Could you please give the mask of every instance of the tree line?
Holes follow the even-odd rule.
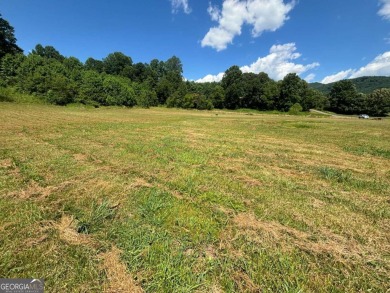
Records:
[[[17,45],[13,27],[0,16],[0,87],[10,87],[19,92],[34,95],[47,102],[59,105],[78,103],[100,106],[135,106],[148,107],[162,105],[190,109],[205,109],[222,108],[231,109],[246,108],[260,110],[275,110],[294,113],[311,109],[327,109],[338,113],[353,114],[365,113],[378,116],[383,116],[390,112],[390,89],[381,89],[368,94],[359,93],[351,81],[346,80],[335,83],[328,96],[312,88],[295,73],[287,74],[283,80],[276,82],[265,73],[243,73],[237,65],[227,69],[221,82],[207,83],[199,83],[184,80],[182,62],[178,57],[174,56],[165,61],[155,59],[148,63],[134,63],[132,58],[120,52],[115,52],[100,60],[88,58],[84,63],[74,57],[65,57],[52,46],[43,46],[39,44],[26,56]]]

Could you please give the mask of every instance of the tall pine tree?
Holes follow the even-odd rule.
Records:
[[[9,53],[14,54],[23,52],[21,48],[16,45],[16,41],[17,41],[14,35],[14,28],[10,25],[8,21],[2,18],[1,13],[0,16],[0,59]]]

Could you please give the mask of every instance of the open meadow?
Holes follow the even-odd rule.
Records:
[[[390,278],[390,119],[380,121],[311,116],[296,116],[225,111],[195,111],[160,108],[145,109],[64,107],[0,103],[0,277],[5,278],[44,278],[47,292],[339,292],[389,292]]]

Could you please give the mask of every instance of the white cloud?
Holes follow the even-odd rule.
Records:
[[[348,78],[354,71],[355,70],[349,69],[344,71],[343,71],[336,73],[336,74],[325,77],[321,82],[321,83],[326,84],[334,82]]]
[[[310,83],[311,82],[313,81],[316,76],[316,75],[312,73],[310,74],[304,78],[306,82]]]
[[[293,9],[295,5],[295,1],[285,4],[284,4],[283,0],[250,0],[247,7],[249,14],[249,19],[248,23],[253,24],[254,28],[253,27],[252,33],[255,37],[259,36],[262,32],[267,30],[274,31],[281,27],[288,18],[287,14]]]
[[[321,82],[324,83],[329,83],[338,81],[343,79],[347,79],[360,77],[365,76],[390,76],[390,51],[389,51],[377,56],[374,60],[359,69],[351,69],[344,71],[338,73],[330,76],[325,77]]]
[[[258,58],[255,62],[249,65],[243,66],[240,68],[242,72],[246,73],[251,72],[255,73],[264,72],[268,74],[272,79],[279,80],[283,79],[288,73],[294,73],[301,74],[320,65],[317,63],[313,63],[306,65],[294,63],[293,60],[297,59],[302,55],[296,51],[297,49],[294,43],[290,43],[282,45],[276,45],[272,46],[268,55],[267,56]],[[218,81],[222,80],[224,73],[220,73],[217,75],[208,75],[201,79],[196,82]]]
[[[360,68],[360,69],[353,73],[350,78],[353,78],[365,76],[389,76],[390,74],[390,51],[388,51],[378,56],[371,62],[365,66]]]
[[[320,65],[318,63],[314,63],[307,65],[297,64],[291,61],[299,58],[301,54],[296,52],[296,47],[294,43],[287,44],[281,45],[276,45],[272,46],[270,50],[270,54],[264,57],[260,57],[257,61],[248,66],[241,67],[242,72],[255,72],[253,73],[265,72],[272,78],[276,80],[280,80],[284,78],[288,73],[295,73],[300,74],[316,67]]]
[[[171,0],[172,9],[172,13],[178,13],[180,9],[181,7],[186,14],[187,14],[191,13],[191,9],[189,5],[188,0]]]
[[[210,16],[213,21],[219,21],[221,13],[221,12],[217,5],[213,6],[210,1],[209,6],[207,10]]]
[[[388,20],[390,20],[390,0],[380,0],[380,4],[381,2],[383,5],[381,9],[378,12],[379,15]]]
[[[195,81],[199,83],[212,82],[217,82],[221,81],[224,75],[224,73],[220,73],[217,75],[208,75],[198,80]]]
[[[280,28],[288,18],[288,13],[292,10],[295,5],[295,0],[286,4],[281,0],[224,0],[221,10],[216,6],[209,5],[208,11],[213,21],[218,21],[218,26],[210,28],[209,32],[206,34],[201,43],[202,47],[209,46],[219,51],[226,49],[228,44],[232,43],[234,37],[241,34],[242,25],[247,24],[253,26],[252,33],[252,37],[259,37],[263,31],[274,31]]]

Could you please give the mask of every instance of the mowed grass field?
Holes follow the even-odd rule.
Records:
[[[0,277],[5,278],[45,278],[46,292],[351,292],[389,292],[390,277],[390,120],[366,120],[219,111],[191,111],[159,108],[147,109],[102,108],[93,109],[0,103]]]

